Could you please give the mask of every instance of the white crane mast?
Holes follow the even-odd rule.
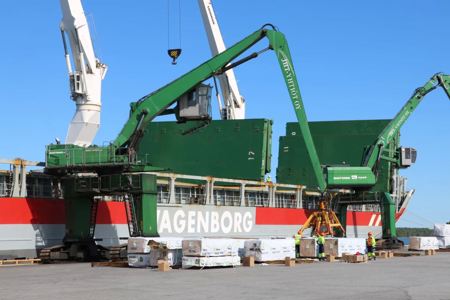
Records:
[[[223,74],[218,76],[220,86],[224,100],[225,106],[225,113],[221,110],[221,115],[222,119],[245,119],[245,100],[240,94],[234,72],[231,68]],[[214,56],[226,50],[226,49],[212,5],[211,0],[198,0],[202,17],[212,54]],[[219,108],[221,108],[221,102],[219,98]]]
[[[66,62],[69,74],[70,87],[72,100],[76,103],[76,111],[70,124],[68,129],[65,144],[73,144],[85,147],[91,145],[95,137],[100,124],[101,98],[101,83],[107,71],[107,66],[101,62],[95,55],[93,46],[86,17],[80,0],[60,0],[63,17],[60,26],[64,47]],[[72,57],[71,59],[68,49],[67,40],[69,40]]]

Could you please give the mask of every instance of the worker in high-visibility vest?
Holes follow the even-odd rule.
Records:
[[[300,248],[301,238],[301,234],[296,233],[293,237],[294,237],[295,241],[295,246],[296,258],[299,258],[300,256]]]
[[[320,261],[324,260],[325,258],[325,253],[324,248],[325,238],[323,233],[320,233],[318,237],[317,236],[318,252],[318,257]]]
[[[374,237],[373,236],[372,232],[368,232],[368,237],[366,241],[367,247],[367,252],[369,260],[374,259],[372,260],[376,260],[375,251],[376,241]]]

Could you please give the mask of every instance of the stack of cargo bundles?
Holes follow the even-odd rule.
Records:
[[[325,238],[324,250],[325,254],[334,256],[335,257],[342,257],[344,253],[349,255],[362,254],[366,253],[366,240],[363,238]]]
[[[437,237],[410,237],[409,246],[409,250],[435,250],[439,249],[439,243]]]
[[[185,239],[182,243],[182,250],[183,254],[182,263],[182,268],[191,268],[196,267],[200,268],[209,267],[224,267],[239,266],[241,261],[240,257],[238,254],[239,251],[238,244],[235,239],[221,238],[196,238],[192,239]]]
[[[255,257],[255,261],[258,262],[273,261],[284,260],[288,257],[295,260],[295,240],[292,238],[287,238],[281,239],[263,239],[247,240],[245,243],[245,256],[251,256]]]
[[[175,238],[171,237],[159,238],[133,237],[128,238],[128,265],[131,267],[141,268],[150,267],[158,267],[158,260],[167,260],[170,266],[180,266],[182,259],[182,238]]]
[[[434,234],[438,240],[439,248],[450,248],[450,224],[435,224],[434,227]]]

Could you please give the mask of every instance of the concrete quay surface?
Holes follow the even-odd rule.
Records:
[[[229,300],[248,299],[403,299],[450,300],[450,253],[439,253],[434,256],[399,257],[356,264],[340,262],[318,262],[310,264],[298,264],[292,268],[281,265],[257,265],[253,268],[246,267],[194,270],[172,270],[168,272],[159,272],[153,269],[139,269],[104,267],[92,267],[87,263],[79,263],[10,267],[0,267],[0,299],[75,299],[80,300],[97,299],[197,299],[224,299]]]

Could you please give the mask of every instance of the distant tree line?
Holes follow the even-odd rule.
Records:
[[[397,229],[397,236],[401,237],[420,236],[432,236],[433,234],[433,229],[427,228],[422,228],[404,227],[400,227],[398,228]]]

